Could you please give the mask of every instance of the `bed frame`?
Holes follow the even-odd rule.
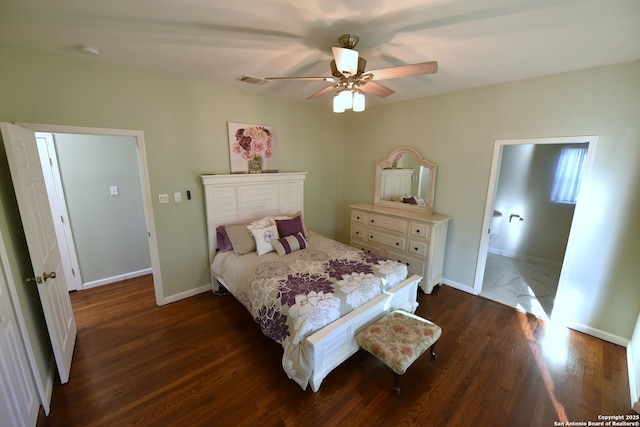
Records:
[[[217,248],[216,229],[218,225],[241,223],[271,215],[295,213],[304,209],[304,180],[307,172],[292,172],[286,173],[212,175],[202,175],[204,187],[210,262],[212,261]],[[417,307],[417,287],[422,277],[413,275],[393,288],[307,337],[305,341],[312,359],[313,372],[309,383],[314,393],[318,390],[324,378],[335,368],[359,349],[354,336],[360,329],[390,311],[401,308],[414,313]],[[217,292],[220,285],[227,287],[223,280],[212,273],[212,289]]]

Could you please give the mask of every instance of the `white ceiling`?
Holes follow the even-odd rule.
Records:
[[[285,76],[330,76],[331,49],[341,34],[354,32],[361,38],[356,50],[368,61],[367,70],[434,60],[439,62],[438,74],[382,81],[397,93],[381,100],[367,94],[368,104],[392,102],[526,78],[640,59],[640,0],[634,0],[337,0],[0,0],[0,42],[72,56],[81,56],[78,44],[96,45],[102,53],[87,60],[121,65],[154,72],[170,74],[269,95],[301,100],[325,87],[327,83],[320,81],[279,81],[257,86],[235,80],[243,74],[260,77]],[[331,95],[305,102],[330,103]]]

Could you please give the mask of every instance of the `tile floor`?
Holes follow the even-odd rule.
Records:
[[[552,310],[561,269],[548,266],[506,257],[489,253],[486,264],[482,290],[480,296],[484,297],[535,315],[548,321]]]

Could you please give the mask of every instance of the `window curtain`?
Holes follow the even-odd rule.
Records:
[[[551,197],[552,202],[563,203],[575,204],[581,181],[583,167],[586,159],[587,147],[568,147],[562,148],[556,170]]]

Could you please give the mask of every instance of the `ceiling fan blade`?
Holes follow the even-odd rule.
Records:
[[[315,93],[308,97],[306,98],[308,99],[312,99],[320,97],[332,91],[336,86],[337,85],[331,85]]]
[[[370,80],[363,83],[359,86],[362,91],[379,97],[385,97],[393,94],[395,91],[373,81]]]
[[[334,47],[332,48],[336,66],[338,71],[340,71],[343,75],[348,76],[356,74],[358,70],[358,52],[354,50],[346,48]]]
[[[438,67],[438,63],[435,61],[426,62],[406,65],[391,67],[368,71],[365,73],[368,75],[372,75],[372,80],[382,80],[421,75],[437,73]]]
[[[333,77],[267,77],[264,79],[268,81],[283,80],[290,80],[311,81],[322,81],[333,82],[337,80]]]

